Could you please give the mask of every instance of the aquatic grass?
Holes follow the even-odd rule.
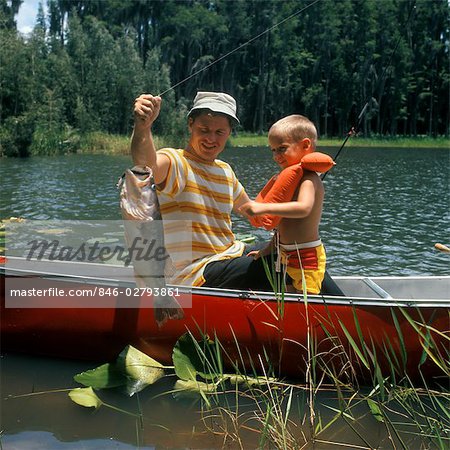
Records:
[[[322,377],[319,383],[317,383],[316,369],[317,365],[317,360],[316,358],[318,345],[311,330],[308,298],[306,282],[300,256],[301,255],[297,255],[300,262],[300,269],[302,273],[302,297],[305,310],[305,318],[307,330],[307,341],[305,346],[307,354],[305,363],[306,369],[306,384],[305,388],[308,393],[309,429],[314,442],[314,437],[318,428],[315,423],[316,419],[315,404],[315,393],[319,390],[324,378]],[[279,411],[274,403],[274,396],[271,394],[270,401],[267,406],[260,444],[265,444],[266,435],[270,430],[272,441],[276,441],[277,445],[283,444],[283,448],[288,448],[286,439],[287,433],[287,415],[283,422],[274,417],[279,426],[275,428],[269,428],[269,419],[274,416],[273,411]],[[277,309],[281,320],[285,313],[284,303],[285,298],[284,293],[285,283],[280,274],[274,273],[264,264],[266,274],[271,282],[277,301]],[[293,390],[291,386],[287,410],[290,411]],[[278,438],[273,435],[274,429],[279,433]],[[280,362],[281,360],[282,348],[280,345]],[[269,385],[269,392],[272,392]],[[281,296],[278,295],[281,290]]]
[[[365,353],[367,353],[366,350],[365,346],[363,346],[359,347],[353,338],[351,334],[341,320],[339,318],[339,323],[351,347],[355,352],[359,359],[359,360],[364,366],[367,370],[370,370],[370,365]],[[363,336],[360,336],[360,340],[361,338]]]
[[[350,347],[367,371],[373,373],[372,381],[375,387],[366,401],[369,409],[374,418],[385,423],[387,432],[394,433],[397,440],[403,448],[407,448],[395,426],[384,411],[388,410],[388,406],[392,400],[392,392],[402,388],[400,384],[396,386],[393,374],[398,373],[398,359],[392,345],[383,342],[384,354],[390,367],[391,377],[383,378],[378,357],[375,342],[365,342],[361,332],[356,314],[354,318],[356,331],[360,344],[358,345],[352,335],[340,320],[338,321]],[[341,388],[336,370],[328,367],[326,372],[335,384],[341,406],[342,415],[348,418],[349,405],[344,403]],[[448,443],[448,438],[444,439],[442,435],[442,427],[436,427],[435,422],[429,423],[427,428],[437,441]],[[445,393],[430,393],[426,401],[437,403],[432,409],[435,413],[443,403],[439,398],[447,398]],[[431,350],[435,345],[430,333],[421,332],[419,337],[423,337],[423,345],[428,354],[432,355]],[[335,348],[345,352],[343,343],[339,343],[338,333],[334,336],[329,332],[329,328],[322,323],[322,329],[326,330],[327,338],[335,342]],[[422,430],[421,436],[425,431],[409,412],[416,410],[417,404],[409,408],[405,407],[406,417],[413,422],[414,426]],[[400,337],[401,351],[403,355],[403,368],[406,368],[406,363],[404,341]],[[407,376],[403,378],[412,391],[416,392],[418,390]],[[414,328],[417,332],[424,324],[414,320]],[[439,366],[445,363],[440,359],[433,357],[435,364]],[[351,387],[363,399],[357,387]],[[421,402],[420,398],[416,397],[414,402]],[[397,320],[396,330],[400,331]],[[400,401],[399,397],[394,397],[395,400]],[[425,324],[428,329],[433,328]],[[421,364],[425,361],[421,357]],[[424,413],[424,418],[429,416]],[[329,320],[328,325],[333,324]],[[393,378],[395,384],[391,384]],[[316,432],[321,428],[315,428]],[[329,428],[326,425],[323,429]],[[318,358],[319,363],[322,358]],[[335,416],[334,421],[338,419]]]
[[[390,425],[395,432],[398,427],[403,427],[406,425],[413,429],[407,433],[430,439],[430,443],[438,443],[437,448],[446,448],[450,442],[448,428],[450,424],[449,419],[442,415],[443,411],[448,408],[441,410],[429,406],[432,404],[441,403],[439,397],[449,400],[449,395],[441,392],[435,392],[414,388],[412,382],[409,388],[394,387],[391,392],[393,399],[402,409],[393,411],[398,415],[408,420],[401,422],[389,420]],[[445,443],[445,446],[440,445]]]
[[[208,367],[213,369],[213,373],[208,373],[207,378],[211,377],[216,379],[216,386],[221,385],[223,389],[219,394],[216,390],[214,397],[206,403],[207,409],[203,419],[208,422],[214,419],[214,426],[210,425],[212,432],[217,433],[217,425],[224,434],[224,442],[231,439],[234,443],[238,442],[239,428],[244,427],[248,430],[253,428],[248,426],[248,422],[252,420],[252,416],[247,418],[245,414],[239,412],[239,399],[252,399],[252,404],[263,412],[268,421],[266,432],[272,434],[275,427],[273,422],[279,423],[283,416],[277,408],[278,389],[271,384],[275,381],[268,376],[265,367],[270,359],[268,353],[264,352],[258,358],[258,365],[264,376],[249,377],[241,374],[235,375],[218,373],[214,364],[207,364]],[[234,386],[235,400],[235,405],[229,404],[224,394],[231,392],[225,386],[225,381]],[[204,352],[200,345],[194,345],[200,356],[204,358],[212,357],[208,352]],[[236,343],[242,366],[246,367],[242,351],[236,338]],[[223,348],[221,344],[215,347],[216,352],[221,352]],[[263,432],[261,439],[265,440],[266,433]],[[253,370],[256,374],[253,360],[251,359]],[[214,354],[213,359],[221,360]],[[215,406],[210,402],[214,398]],[[247,387],[243,392],[241,386]],[[221,401],[224,397],[225,405]],[[220,418],[220,425],[216,423]]]
[[[419,368],[423,365],[427,358],[431,359],[435,364],[443,373],[446,377],[450,376],[450,332],[447,334],[441,332],[435,329],[426,323],[420,310],[417,308],[417,313],[421,321],[414,320],[409,313],[408,314],[404,308],[398,307],[402,314],[411,326],[419,338],[423,349],[419,364]],[[440,349],[435,340],[432,335],[432,332],[434,332],[444,339],[445,343]],[[450,311],[449,313],[449,321],[450,319]]]
[[[437,148],[448,149],[450,143],[448,138],[444,137],[433,138],[428,136],[384,136],[374,135],[370,137],[358,136],[351,139],[347,145],[350,147],[366,147],[389,148]],[[268,147],[267,132],[263,135],[245,132],[243,132],[231,137],[231,146],[236,147]],[[343,138],[338,137],[330,138],[320,137],[318,144],[318,148],[325,147],[341,147]]]
[[[450,335],[443,336],[445,340],[447,345],[443,345],[441,349],[437,346],[435,341],[432,335],[431,336],[431,331],[438,331],[426,324],[424,326],[427,330],[427,335],[428,339],[426,343],[421,342],[421,344],[424,349],[423,357],[429,357],[434,363],[443,373],[447,378],[450,376]],[[445,351],[445,354],[441,353]]]
[[[266,367],[270,357],[264,350],[257,358],[259,370],[264,374],[255,378],[250,378],[244,375],[238,377],[220,373],[218,382],[230,382],[234,385],[234,389],[236,401],[234,407],[225,401],[225,407],[220,401],[220,396],[214,396],[215,402],[214,414],[210,414],[213,406],[209,401],[205,420],[210,420],[213,416],[216,421],[219,417],[223,421],[219,426],[227,435],[228,439],[236,440],[236,430],[243,426],[249,429],[248,422],[252,420],[263,421],[260,441],[264,446],[267,439],[280,445],[278,448],[289,448],[286,443],[296,441],[286,429],[288,422],[288,418],[292,403],[293,387],[289,386],[287,405],[286,409],[281,409],[280,394],[280,387],[273,378],[269,377]],[[249,418],[238,412],[239,398],[251,399],[253,406],[261,413]],[[242,365],[246,367],[242,351],[236,338],[236,342]],[[199,345],[195,347],[205,359],[210,355],[203,351]],[[255,373],[254,361],[250,359]],[[220,350],[224,347],[220,345],[215,348]],[[245,386],[244,392],[239,386]],[[224,390],[221,395],[230,391]],[[215,367],[212,363],[208,367]],[[267,370],[271,370],[270,363]],[[232,433],[229,429],[232,424]],[[283,398],[287,395],[283,392]]]
[[[232,443],[240,448],[245,448],[243,443],[238,444],[243,430],[261,433],[259,443],[268,447],[285,448],[301,448],[297,433],[297,419],[291,417],[294,401],[294,394],[300,390],[308,391],[308,386],[296,385],[274,381],[262,376],[257,384],[251,386],[239,384],[226,388],[212,397],[208,396],[209,402],[203,414],[204,419],[211,432],[218,434],[222,433],[224,437],[224,445]],[[361,434],[353,424],[359,419],[352,414],[353,408],[360,406],[362,402],[366,402],[368,411],[375,419],[382,416],[387,432],[394,434],[398,443],[402,438],[400,432],[397,438],[395,427],[399,426],[397,421],[386,420],[386,416],[389,412],[390,404],[396,400],[396,390],[389,393],[389,401],[378,400],[379,390],[375,389],[368,394],[358,391],[353,391],[351,387],[342,390],[338,387],[340,402],[340,409],[328,407],[336,413],[329,422],[324,422],[320,415],[316,416],[314,429],[306,437],[305,443],[310,442],[331,442],[320,438],[335,423],[342,420],[355,435]],[[242,399],[251,401],[254,406],[251,412],[240,410],[239,405]],[[427,430],[436,434],[437,426],[431,421],[426,428],[422,428],[422,434]],[[234,404],[228,403],[226,395],[230,392],[234,394]],[[373,448],[369,441],[365,439],[366,448]],[[418,409],[413,407],[405,407],[405,411]],[[263,361],[260,355],[260,365],[264,367]],[[404,414],[405,420],[411,417]],[[401,448],[408,448],[405,443]],[[409,398],[411,395],[404,391]]]
[[[396,354],[395,350],[392,345],[390,341],[389,337],[385,332],[385,338],[382,343],[382,351],[384,356],[388,362],[389,369],[390,373],[390,378],[394,384],[396,384],[397,376],[400,370],[399,361]]]
[[[281,320],[284,316],[284,303],[285,293],[286,286],[284,282],[284,277],[281,271],[277,271],[277,264],[274,260],[274,253],[270,252],[270,264],[267,262],[265,257],[262,258],[262,262],[267,279],[268,279],[272,289],[272,291],[277,301],[277,305],[278,315]]]
[[[396,331],[398,337],[400,342],[400,347],[401,353],[400,353],[402,360],[402,368],[404,369],[406,368],[407,360],[407,354],[406,347],[404,339],[397,316],[394,309],[392,307],[391,310],[391,314]]]
[[[305,278],[303,275],[303,301],[305,309],[305,318],[307,326],[307,341],[306,348],[307,352],[306,371],[306,388],[308,392],[309,419],[310,435],[314,437],[318,430],[329,428],[316,425],[315,423],[316,417],[314,404],[315,398],[315,394],[320,388],[320,384],[316,385],[316,381],[315,371],[317,363],[316,354],[317,356],[317,343],[313,344],[315,340],[311,332],[307,292]],[[379,385],[383,386],[383,380],[377,364],[376,357],[375,347],[372,342],[372,353],[365,344],[363,347],[366,355],[369,355],[374,365],[379,370],[375,370],[376,377],[379,381]],[[339,322],[356,352],[364,361],[368,370],[369,365],[353,339],[341,322]],[[381,411],[378,407],[376,402],[369,399],[367,402],[373,414],[377,413],[377,418],[381,417]],[[267,422],[273,410],[269,408],[265,417],[266,420],[262,435],[264,437],[265,433],[268,429]],[[362,342],[363,342],[362,332],[355,314],[355,321],[357,332]],[[286,428],[281,427],[282,436]],[[344,412],[346,407],[342,408]]]
[[[260,415],[256,417],[261,423],[262,426],[259,444],[262,449],[267,443],[269,447],[275,446],[280,449],[295,448],[297,443],[296,437],[290,429],[296,424],[289,419],[291,409],[293,394],[293,386],[281,392],[271,388],[269,384],[267,387],[266,402],[263,408],[259,409]]]
[[[111,134],[106,132],[94,131],[95,132],[85,133],[77,136],[76,141],[72,148],[78,153],[95,154],[125,155],[130,154],[130,137],[126,135]],[[165,147],[165,139],[158,136],[154,136],[155,144],[156,148],[160,148]]]
[[[350,383],[356,385],[358,381],[354,366],[351,362],[350,356],[343,343],[339,337],[333,323],[322,318],[321,316],[319,325],[327,337],[321,342],[329,347],[329,351],[317,354],[318,363],[325,376],[326,376],[337,386]],[[329,327],[336,332],[334,334],[329,331]],[[331,343],[331,345],[327,345],[327,341]],[[334,360],[338,360],[335,365]]]

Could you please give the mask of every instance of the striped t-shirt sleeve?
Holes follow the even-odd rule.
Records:
[[[187,164],[185,158],[176,157],[173,152],[173,149],[162,149],[157,152],[167,156],[170,160],[170,164],[166,180],[161,186],[158,186],[158,191],[159,191],[170,197],[174,197],[184,190],[186,184],[188,172]]]
[[[240,182],[238,180],[236,176],[233,171],[234,180],[233,181],[233,186],[234,186],[233,190],[234,194],[233,195],[233,199],[234,203],[237,203],[241,197],[245,192],[244,188]]]

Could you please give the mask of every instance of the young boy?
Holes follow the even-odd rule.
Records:
[[[302,269],[305,276],[307,292],[311,294],[319,294],[325,273],[326,257],[324,248],[319,237],[319,227],[322,211],[324,195],[324,188],[321,180],[317,173],[305,170],[295,194],[291,201],[283,203],[260,203],[253,201],[244,204],[239,210],[248,217],[266,214],[280,216],[282,219],[270,244],[262,250],[248,253],[256,259],[269,254],[275,250],[280,252],[282,262],[286,268],[287,274],[292,278],[292,287],[288,285],[286,290],[296,292],[302,292]],[[317,132],[313,123],[305,117],[300,115],[291,115],[277,121],[269,130],[268,138],[274,161],[283,169],[294,164],[298,164],[305,155],[315,151],[317,136]]]

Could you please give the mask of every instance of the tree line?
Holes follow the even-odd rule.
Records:
[[[363,106],[368,104],[360,129],[364,135],[449,135],[449,4],[447,0],[167,0],[48,0],[45,8],[41,2],[32,34],[24,36],[17,31],[16,18],[23,0],[0,0],[0,124],[1,152],[6,155],[27,155],[70,150],[84,134],[95,131],[129,135],[132,124],[131,110],[134,98],[142,92],[159,93],[199,72],[164,95],[164,107],[155,132],[178,140],[185,128],[187,110],[197,90],[215,90],[228,92],[236,97],[243,130],[263,134],[275,120],[287,114],[302,113],[315,122],[322,137],[343,136],[356,121]],[[228,54],[225,58],[209,67],[216,59]]]

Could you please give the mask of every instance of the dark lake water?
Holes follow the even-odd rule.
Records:
[[[449,273],[448,256],[433,249],[436,242],[449,243],[449,154],[448,150],[418,149],[373,149],[347,148],[338,159],[338,164],[325,179],[326,199],[320,234],[327,248],[329,272],[336,275],[437,275]],[[101,394],[104,400],[128,410],[142,412],[145,420],[141,423],[133,418],[102,407],[99,411],[93,412],[71,403],[66,392],[27,395],[34,392],[75,387],[72,376],[97,364],[56,360],[5,354],[2,358],[0,450],[106,449],[149,449],[222,448],[222,435],[215,436],[207,430],[214,420],[207,423],[201,420],[197,405],[187,400],[175,400],[169,395],[160,395],[170,384],[170,380],[131,399],[117,394]],[[64,157],[38,157],[26,159],[0,159],[1,198],[0,203],[0,218],[18,216],[33,220],[91,220],[120,219],[116,183],[123,170],[132,163],[128,156],[72,155]],[[255,196],[268,178],[277,170],[267,149],[237,148],[224,151],[223,159],[231,163],[250,196]],[[369,415],[366,408],[358,418],[358,427],[376,448],[393,448],[384,428]],[[348,449],[363,443],[343,421],[337,421],[324,438],[335,442],[348,443]],[[256,235],[260,241],[269,238],[268,232],[252,229],[242,218],[234,217],[234,228],[237,233]],[[329,406],[319,410],[323,420],[331,420],[330,407],[334,407],[335,393],[331,392],[316,400]],[[245,448],[257,448],[259,439],[250,433]],[[419,442],[405,439],[410,448],[418,448]],[[306,399],[299,398],[300,410],[306,406]],[[325,449],[337,447],[323,445],[315,448]],[[301,414],[292,418],[301,422]],[[334,154],[332,149],[324,149],[327,153]],[[11,398],[23,394],[28,396]],[[238,448],[231,444],[227,448]]]
[[[325,178],[326,197],[320,235],[326,246],[329,272],[336,275],[435,275],[448,273],[448,259],[433,248],[436,242],[450,243],[449,222],[449,151],[442,149],[378,149],[346,148],[339,158],[337,165]],[[0,159],[0,176],[2,187],[0,205],[0,217],[20,216],[28,219],[43,220],[53,219],[70,220],[74,219],[89,220],[120,219],[116,183],[123,170],[131,164],[128,156],[88,155],[72,155],[64,157],[38,157],[26,159]],[[269,177],[278,170],[266,148],[232,148],[223,152],[223,159],[230,162],[251,197],[256,195]],[[236,216],[233,221],[236,233],[256,235],[259,240],[268,239],[270,235],[263,230],[252,229],[246,220]],[[334,150],[324,149],[331,154]]]

